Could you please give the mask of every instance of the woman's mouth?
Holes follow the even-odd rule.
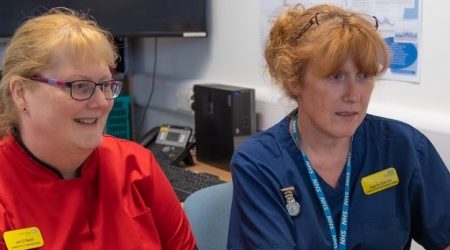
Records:
[[[77,119],[74,119],[76,122],[82,124],[87,125],[91,125],[97,122],[97,118],[81,118]]]
[[[339,118],[340,119],[344,121],[351,122],[355,121],[355,120],[358,116],[359,113],[358,112],[350,111],[343,111],[341,112],[337,112],[335,113]]]
[[[336,112],[337,115],[346,117],[351,116],[357,115],[358,113],[359,112],[348,111],[344,111],[342,112]]]

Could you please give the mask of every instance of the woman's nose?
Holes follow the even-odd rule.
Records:
[[[343,98],[344,98],[344,101],[349,102],[354,102],[358,101],[360,97],[359,92],[358,84],[356,80],[352,77],[349,77],[346,82],[345,85],[345,90]]]

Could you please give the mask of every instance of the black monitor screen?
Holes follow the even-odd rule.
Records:
[[[78,10],[86,11],[96,19],[100,26],[108,30],[115,36],[206,36],[205,0],[97,0],[2,0],[0,11],[0,37],[6,37],[11,36],[13,32],[20,24],[31,16],[35,16],[53,7],[62,6]]]

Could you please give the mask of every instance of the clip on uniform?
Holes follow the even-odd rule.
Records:
[[[286,202],[286,208],[290,216],[297,216],[300,212],[300,205],[294,198],[293,193],[295,189],[293,186],[288,186],[290,187],[282,188],[281,191],[283,192]]]

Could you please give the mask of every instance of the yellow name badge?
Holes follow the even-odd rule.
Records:
[[[391,187],[395,186],[399,183],[399,179],[396,172],[395,168],[391,167],[375,173],[364,177],[361,179],[361,183],[363,190],[366,195],[370,195],[377,192],[384,190]]]
[[[44,246],[44,242],[40,230],[36,227],[30,227],[28,228],[21,229],[9,231],[4,232],[3,237],[6,244],[8,250],[23,250],[36,248]]]

